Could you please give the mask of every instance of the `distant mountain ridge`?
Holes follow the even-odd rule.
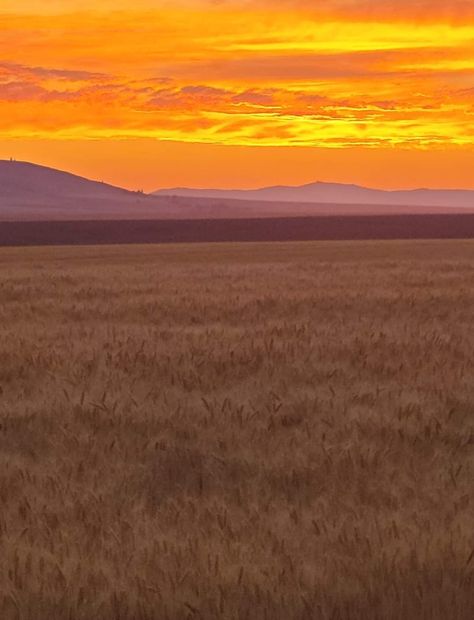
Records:
[[[257,190],[195,190],[189,189],[163,190],[151,195],[132,191],[51,168],[26,162],[0,160],[0,221],[140,220],[183,220],[243,219],[364,215],[368,216],[449,213],[465,213],[467,208],[474,210],[474,190],[422,190],[389,192],[350,185],[319,183],[298,187],[279,186]]]
[[[71,173],[27,162],[0,160],[0,220],[85,219],[101,219],[119,217],[134,217],[142,206],[146,206],[144,215],[153,217],[156,212],[157,199],[98,181],[87,179]]]
[[[274,186],[251,190],[227,190],[180,188],[162,189],[152,193],[156,196],[197,197],[201,198],[282,202],[367,205],[408,206],[474,208],[474,190],[437,190],[427,189],[401,190],[383,190],[367,188],[360,185],[317,182],[299,186]]]
[[[136,192],[132,192],[106,183],[87,179],[71,173],[26,162],[11,160],[0,160],[0,196],[13,198],[18,201],[30,200],[37,201],[38,197],[38,190],[44,196],[49,196],[51,200],[56,196],[62,198],[81,197],[108,198],[115,199],[136,196]]]

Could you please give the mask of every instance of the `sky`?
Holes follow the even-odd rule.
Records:
[[[254,187],[271,184],[299,184],[316,180],[352,182],[379,187],[474,187],[474,2],[468,0],[71,0],[0,0],[0,158],[14,157],[69,170],[134,189],[148,190],[169,186]]]

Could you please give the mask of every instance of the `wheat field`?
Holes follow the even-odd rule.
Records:
[[[0,249],[0,619],[5,620],[301,620],[470,619],[474,617],[474,242],[415,242],[270,244]]]

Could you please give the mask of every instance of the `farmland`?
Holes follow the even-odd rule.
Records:
[[[460,240],[474,238],[474,213],[466,213],[359,215],[320,215],[316,217],[275,217],[261,218],[243,217],[232,219],[222,217],[207,219],[175,219],[71,220],[0,221],[0,246],[43,246],[181,243],[249,242],[329,241],[380,240]]]
[[[474,617],[474,372],[474,242],[468,241],[343,242],[32,248],[0,248],[0,617],[4,620],[204,620],[407,619],[462,620]]]

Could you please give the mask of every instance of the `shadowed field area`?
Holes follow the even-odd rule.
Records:
[[[474,241],[201,245],[0,249],[0,617],[4,620],[147,620],[466,619],[474,617],[474,534],[473,530],[474,398]]]
[[[301,241],[353,240],[474,239],[474,213],[443,214],[369,215],[323,215],[315,217],[282,217],[226,219],[221,217],[217,219],[94,220],[72,221],[20,221],[0,222],[0,246],[82,245],[233,242],[278,242]]]

